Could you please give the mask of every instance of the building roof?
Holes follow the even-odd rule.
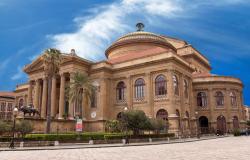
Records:
[[[125,45],[131,44],[142,43],[150,43],[162,46],[162,47],[171,49],[176,52],[176,48],[164,38],[162,36],[149,32],[139,31],[135,31],[137,32],[132,32],[125,35],[121,37],[117,40],[109,47],[107,49],[105,53],[106,57],[109,58],[109,54],[113,51],[113,49],[120,47],[119,48]]]
[[[163,48],[159,47],[155,46],[157,47],[153,47],[145,50],[137,51],[131,51],[127,53],[124,55],[120,56],[116,58],[112,58],[112,59],[106,61],[112,64],[114,64],[127,61],[136,59],[146,57],[152,55],[154,55],[166,52],[167,50]]]
[[[14,98],[15,97],[15,93],[13,92],[0,92],[0,97],[9,98]]]

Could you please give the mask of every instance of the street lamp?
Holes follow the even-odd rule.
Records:
[[[14,144],[15,132],[16,118],[18,113],[18,109],[16,106],[13,110],[13,124],[12,133],[12,137],[11,142],[9,148],[14,149]]]
[[[125,124],[126,126],[125,130],[126,134],[125,144],[129,144],[129,139],[127,133],[128,135],[128,131],[127,124],[128,126],[127,122],[127,119],[125,119],[123,120],[127,123]],[[124,112],[127,112],[128,111],[128,107],[124,107]],[[124,118],[126,118],[125,116]],[[124,117],[124,114],[123,115]]]
[[[196,121],[197,125],[196,123],[197,127],[196,133],[197,135],[198,140],[200,138],[199,129],[199,123],[198,116],[198,112],[196,110],[195,115]]]

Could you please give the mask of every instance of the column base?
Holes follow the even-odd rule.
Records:
[[[69,120],[74,120],[74,117],[68,117]]]

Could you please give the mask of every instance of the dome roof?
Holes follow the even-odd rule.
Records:
[[[130,44],[145,43],[150,43],[154,45],[161,46],[165,48],[171,49],[172,50],[176,52],[176,48],[171,44],[163,37],[159,35],[149,32],[141,31],[137,31],[135,32],[129,33],[121,37],[117,40],[107,49],[105,53],[107,58],[108,56],[109,58],[109,54],[115,49],[119,47],[125,46]]]

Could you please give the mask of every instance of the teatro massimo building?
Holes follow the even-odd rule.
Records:
[[[92,62],[77,56],[77,52],[73,50],[63,54],[63,58],[59,73],[52,81],[52,90],[51,97],[52,101],[51,110],[52,121],[51,128],[52,132],[66,132],[75,130],[75,117],[82,117],[84,126],[84,131],[103,131],[105,128],[105,121],[119,118],[120,114],[126,106],[130,110],[143,110],[148,117],[157,118],[161,118],[170,123],[169,132],[181,134],[192,134],[196,133],[197,125],[201,133],[209,133],[219,131],[226,132],[231,131],[236,128],[245,128],[245,117],[242,94],[243,85],[240,79],[232,77],[216,75],[210,73],[211,67],[208,59],[186,41],[179,39],[144,31],[140,28],[136,31],[120,37],[105,50],[106,60],[98,62]],[[35,132],[44,132],[46,127],[47,99],[48,82],[45,78],[44,64],[41,57],[42,55],[24,67],[24,71],[28,76],[28,82],[22,85],[18,85],[15,91],[15,102],[18,107],[25,106],[31,104],[41,113],[41,116],[29,117],[25,117],[34,124]],[[90,103],[82,102],[79,106],[75,106],[68,100],[65,89],[70,80],[73,72],[78,72],[87,73],[92,80],[94,85],[98,88]],[[21,112],[17,118],[22,118]]]

